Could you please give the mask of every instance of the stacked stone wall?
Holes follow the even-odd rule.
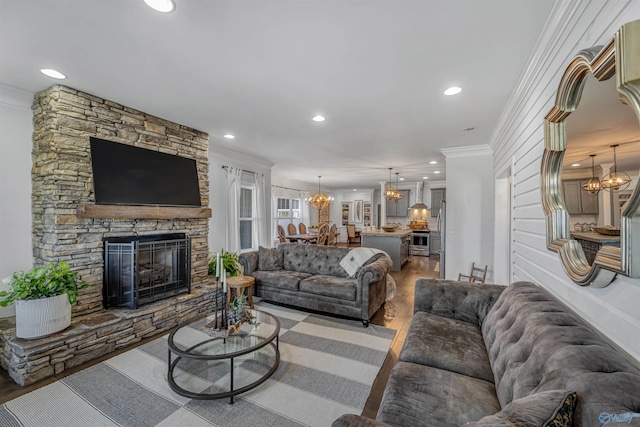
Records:
[[[153,220],[145,219],[84,219],[77,216],[77,206],[95,203],[90,155],[90,136],[180,156],[196,160],[202,206],[209,206],[208,155],[208,134],[66,87],[57,85],[35,95],[33,107],[34,117],[32,185],[33,238],[34,264],[37,266],[64,260],[90,284],[89,288],[81,290],[77,303],[73,307],[73,317],[102,310],[103,252],[103,237],[182,232],[191,235],[192,270],[191,274],[192,288],[203,283],[207,279],[208,233],[208,219]]]

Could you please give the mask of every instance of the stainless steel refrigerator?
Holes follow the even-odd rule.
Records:
[[[439,231],[440,235],[440,249],[437,251],[439,255],[439,268],[440,278],[443,279],[445,278],[445,272],[446,244],[446,202],[443,200],[440,207],[437,218],[437,227]]]

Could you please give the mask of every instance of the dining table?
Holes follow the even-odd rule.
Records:
[[[314,241],[316,241],[318,237],[318,233],[308,233],[304,234],[295,234],[286,236],[286,238],[293,242],[304,241],[302,242],[308,243]]]

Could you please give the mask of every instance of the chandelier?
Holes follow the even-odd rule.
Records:
[[[582,185],[582,190],[586,191],[589,194],[594,196],[598,194],[602,188],[602,184],[599,179],[595,174],[594,159],[596,155],[594,154],[590,155],[592,159],[592,176],[587,183]]]
[[[632,180],[630,176],[626,172],[617,172],[616,151],[617,144],[609,146],[613,149],[614,153],[613,174],[611,172],[603,177],[601,185],[604,190],[609,191],[619,191],[624,190],[630,185]]]
[[[393,201],[396,202],[403,198],[403,195],[398,191],[397,190],[397,176],[396,179],[396,188],[393,188],[391,180],[391,172],[392,168],[389,168],[389,184],[386,186],[384,194],[385,199],[389,201]],[[398,173],[395,174],[398,175]]]
[[[324,194],[320,192],[320,182],[321,176],[318,176],[319,183],[318,186],[318,193],[309,198],[308,202],[314,207],[320,210],[324,209],[329,206],[330,203],[333,198],[330,198]]]

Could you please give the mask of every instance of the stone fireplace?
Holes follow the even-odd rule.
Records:
[[[143,207],[96,206],[93,186],[89,139],[93,137],[176,155],[196,160],[201,202],[206,208],[209,204],[208,163],[208,134],[146,114],[113,102],[62,86],[57,85],[35,95],[33,106],[34,116],[32,187],[34,265],[39,265],[64,260],[92,286],[81,291],[77,303],[73,308],[73,316],[80,316],[101,310],[103,306],[102,285],[104,272],[103,255],[103,239],[127,235],[139,236],[168,233],[185,233],[191,238],[191,268],[190,275],[192,286],[200,285],[207,278],[208,234],[208,216],[202,209]]]
[[[15,328],[6,325],[0,332],[1,365],[18,384],[26,385],[51,376],[149,337],[155,336],[211,312],[214,306],[212,296],[216,287],[207,277],[209,206],[208,161],[208,134],[66,87],[57,85],[35,95],[33,106],[34,117],[32,183],[33,253],[35,266],[64,260],[92,286],[81,290],[72,312],[72,325],[64,331],[45,337],[29,340],[15,338]],[[196,160],[201,207],[125,206],[95,204],[90,153],[90,136]],[[180,244],[174,247],[159,248],[157,258],[149,258],[131,279],[147,285],[143,297],[148,304],[139,307],[103,309],[104,241],[116,242],[126,236],[135,241],[155,241],[161,236],[177,236],[189,244],[182,253]],[[156,291],[164,287],[168,298],[158,299],[148,287]],[[178,263],[180,257],[189,257],[188,263]],[[187,265],[188,271],[179,272],[181,265]],[[177,288],[168,289],[173,282],[180,284]]]

